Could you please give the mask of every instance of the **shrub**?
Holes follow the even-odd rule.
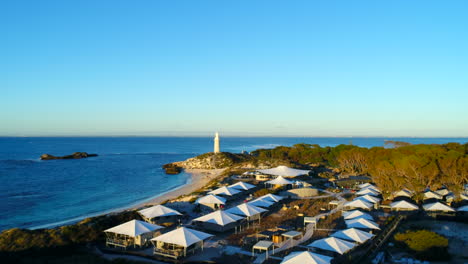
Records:
[[[427,230],[420,230],[416,231],[408,231],[404,233],[399,233],[394,236],[395,240],[404,244],[410,249],[415,252],[417,257],[426,260],[445,260],[450,257],[447,250],[448,248],[448,239],[434,232]]]

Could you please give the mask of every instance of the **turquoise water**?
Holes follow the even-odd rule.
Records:
[[[202,153],[212,151],[213,143],[212,138],[129,137],[35,138],[0,138],[0,230],[14,227],[33,228],[53,226],[111,210],[129,206],[186,184],[190,176],[183,173],[178,175],[166,175],[160,167],[166,163],[183,160]],[[291,145],[302,142],[330,146],[352,143],[363,147],[382,146],[385,138],[236,138],[231,138],[221,138],[221,150],[232,152],[250,151],[260,148],[270,148],[280,145]],[[78,151],[100,154],[98,157],[76,160],[61,160],[43,161],[39,160],[40,154],[66,155]],[[398,140],[414,143],[442,143],[453,142],[466,143],[468,138],[399,138]]]

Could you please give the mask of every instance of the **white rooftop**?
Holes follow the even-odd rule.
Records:
[[[468,205],[464,205],[466,206],[459,207],[457,210],[457,211],[464,212],[468,212]]]
[[[333,258],[331,257],[305,251],[301,251],[303,252],[292,252],[284,258],[280,264],[330,264]]]
[[[178,215],[182,215],[182,214],[175,210],[170,208],[163,205],[156,205],[151,207],[138,211],[138,213],[145,217],[150,219],[152,218],[164,216]]]
[[[371,189],[363,189],[359,191],[355,194],[359,196],[363,195],[366,195],[379,196],[379,193],[378,192]]]
[[[418,210],[419,208],[418,206],[412,203],[402,200],[400,201],[394,202],[390,204],[390,206],[391,208],[404,209]]]
[[[267,194],[260,197],[257,199],[260,199],[273,202],[278,202],[283,199],[284,199],[284,197],[277,195],[276,195],[269,193],[271,194]]]
[[[369,209],[373,208],[373,204],[368,202],[366,202],[362,200],[354,200],[347,202],[343,205],[346,207],[360,208],[365,209]]]
[[[375,186],[373,185],[369,185],[371,186],[368,186],[360,189],[363,190],[371,190],[378,193],[381,193],[380,189],[379,189]]]
[[[374,186],[370,183],[365,183],[358,185],[358,188],[362,189],[363,188],[370,186]]]
[[[352,228],[371,229],[375,229],[380,230],[379,226],[374,222],[370,220],[368,220],[364,218],[356,218],[349,220],[345,220],[345,222],[348,228]]]
[[[360,196],[355,198],[354,200],[364,200],[362,201],[373,203],[373,204],[378,203],[382,200],[381,199],[371,195],[367,194],[366,195]]]
[[[174,244],[186,247],[213,236],[213,235],[203,232],[188,228],[184,227],[179,228],[150,240],[152,241],[159,241],[170,244]]]
[[[247,203],[249,204],[258,207],[259,207],[267,208],[271,206],[276,202],[273,202],[269,200],[260,199],[256,199]]]
[[[266,182],[266,183],[274,185],[284,185],[293,184],[293,182],[286,179],[281,176],[278,176],[278,177],[272,180]]]
[[[132,220],[130,221],[122,224],[111,228],[104,231],[105,232],[113,233],[117,234],[126,235],[131,237],[135,237],[145,233],[153,232],[164,227],[157,225],[148,223],[143,221],[136,220]]]
[[[347,220],[357,218],[364,218],[369,220],[373,220],[373,217],[370,215],[359,210],[353,210],[351,211],[347,211],[343,212],[343,216],[345,220]]]
[[[427,211],[438,211],[451,212],[455,212],[455,209],[444,204],[440,202],[434,202],[436,203],[432,203],[423,205],[424,210]]]
[[[253,205],[248,203],[244,203],[232,208],[231,208],[225,211],[233,214],[240,215],[244,216],[249,217],[260,214],[264,212],[266,212],[268,211],[264,209]]]
[[[293,177],[299,176],[302,175],[307,175],[309,172],[309,170],[303,170],[290,168],[286,166],[277,166],[279,167],[269,169],[257,170],[258,171],[264,174],[280,176]]]
[[[430,191],[426,191],[424,194],[424,199],[433,199],[431,198],[439,199],[439,200],[443,198],[443,196],[437,193]]]
[[[332,234],[331,236],[359,243],[363,243],[365,242],[374,236],[374,235],[355,228],[348,228],[350,229],[341,230]]]
[[[251,184],[240,181],[236,183],[229,186],[229,187],[234,188],[240,190],[248,190],[256,187],[256,186]]]
[[[410,191],[406,189],[403,189],[399,191],[394,193],[393,194],[394,197],[402,197],[400,196],[407,197],[412,197],[413,193]]]
[[[308,245],[308,247],[312,247],[330,251],[335,252],[341,254],[343,254],[350,250],[356,246],[356,244],[347,241],[334,237],[327,237],[329,238],[325,238],[318,240],[317,240]]]
[[[232,214],[228,212],[220,210],[213,212],[203,216],[193,219],[193,221],[205,222],[210,223],[216,224],[222,226],[235,222],[244,218],[240,216]]]
[[[222,197],[217,196],[212,194],[209,194],[200,198],[195,201],[196,204],[224,204],[226,203],[226,199]]]
[[[232,188],[224,186],[209,192],[209,194],[221,195],[232,196],[241,192],[241,191],[235,188]]]

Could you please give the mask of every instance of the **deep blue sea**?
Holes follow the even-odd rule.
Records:
[[[55,226],[113,210],[128,207],[139,202],[149,199],[187,183],[190,177],[186,174],[166,175],[160,167],[166,163],[183,160],[196,155],[212,151],[213,138],[169,137],[26,137],[17,138],[0,137],[0,231],[11,227],[30,228],[38,228]],[[298,143],[309,143],[330,146],[350,143],[364,147],[383,146],[385,138],[281,138],[269,137],[243,138],[235,137],[221,138],[221,150],[231,152],[251,151],[260,148],[272,148],[279,145],[292,145]],[[40,155],[46,153],[54,155],[66,155],[78,151],[92,153],[97,153],[98,157],[76,160],[63,160],[43,161],[39,160]],[[467,143],[468,138],[396,138],[395,140],[417,143],[443,143],[452,142]]]

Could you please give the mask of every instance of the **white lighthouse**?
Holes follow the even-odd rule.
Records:
[[[219,137],[219,136],[218,132],[216,132],[214,140],[214,152],[215,154],[220,152]]]

